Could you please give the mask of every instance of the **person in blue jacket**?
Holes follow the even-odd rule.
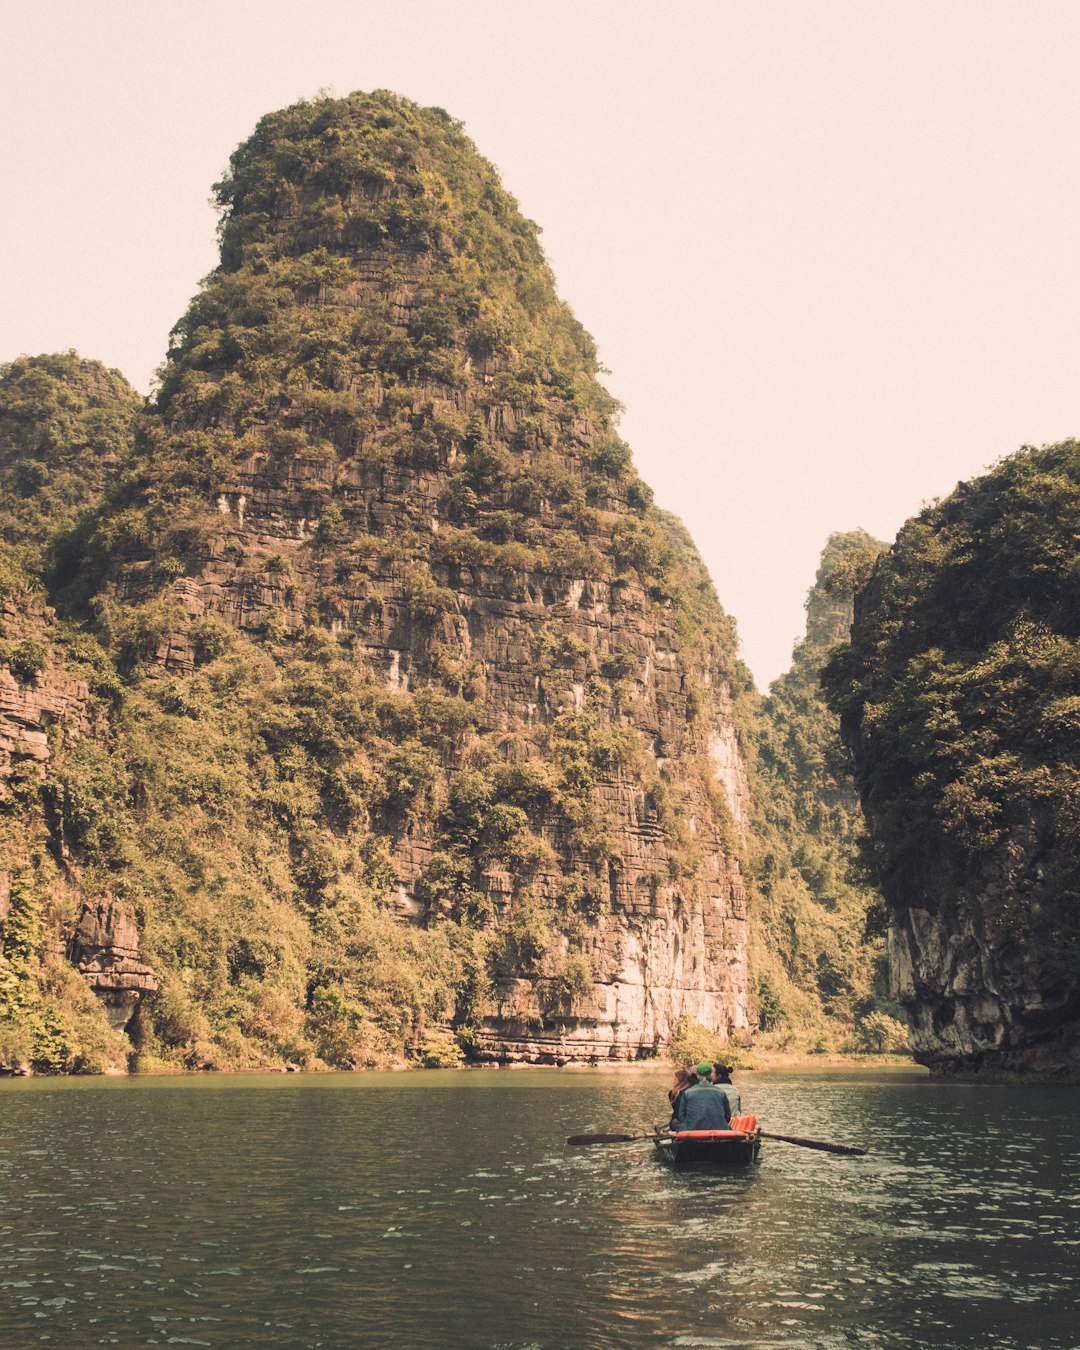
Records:
[[[725,1130],[729,1128],[731,1113],[728,1097],[721,1088],[709,1082],[707,1077],[712,1065],[698,1066],[698,1076],[705,1079],[687,1088],[680,1094],[675,1107],[679,1130]],[[700,1074],[701,1067],[705,1067],[705,1075]]]

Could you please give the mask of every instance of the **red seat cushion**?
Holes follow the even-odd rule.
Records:
[[[758,1122],[756,1115],[742,1115],[744,1116],[733,1117],[729,1124],[731,1129],[748,1133],[752,1133],[756,1131]]]

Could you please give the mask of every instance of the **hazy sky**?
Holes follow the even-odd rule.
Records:
[[[389,88],[458,116],[542,234],[562,294],[597,340],[611,390],[627,405],[622,428],[659,503],[683,517],[702,551],[760,686],[786,668],[820,550],[830,532],[862,526],[887,540],[918,507],[1017,447],[1080,435],[1080,77],[1080,3],[1050,0],[810,0],[694,3],[624,0],[306,0],[187,0],[182,4],[7,0],[0,49],[0,358],[72,348],[117,367],[145,392],[170,330],[217,256],[209,189],[262,113],[317,93]]]

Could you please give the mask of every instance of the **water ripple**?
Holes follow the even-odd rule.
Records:
[[[621,1129],[656,1117],[666,1081],[661,1071],[641,1072],[383,1075],[314,1078],[0,1084],[5,1127],[0,1143],[0,1339],[5,1347],[120,1345],[482,1347],[503,1350],[647,1347],[996,1347],[1013,1350],[1075,1348],[1080,1302],[1076,1249],[1080,1194],[1080,1096],[1072,1089],[1035,1088],[1025,1093],[1022,1135],[1008,1124],[1017,1104],[1012,1089],[931,1083],[915,1074],[745,1075],[743,1097],[775,1132],[864,1141],[871,1156],[852,1160],[769,1143],[761,1168],[719,1175],[665,1170],[646,1144],[572,1150],[561,1141],[586,1129]]]

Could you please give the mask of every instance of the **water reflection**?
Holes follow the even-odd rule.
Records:
[[[864,1142],[874,1151],[865,1159],[840,1158],[774,1143],[758,1169],[717,1175],[666,1171],[645,1144],[571,1150],[562,1141],[572,1132],[649,1126],[663,1103],[664,1072],[498,1073],[0,1084],[0,1329],[4,1345],[425,1346],[529,1347],[820,1346],[1064,1347],[1077,1345],[1078,1106],[1076,1090],[1039,1088],[1024,1093],[1022,1129],[1014,1128],[1015,1089],[932,1083],[914,1074],[746,1075],[743,1098],[777,1132]]]

